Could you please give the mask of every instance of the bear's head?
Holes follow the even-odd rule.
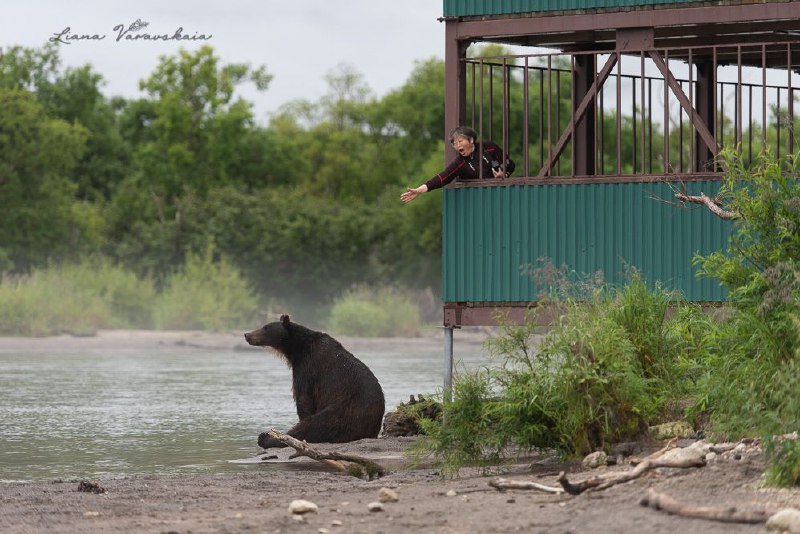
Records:
[[[288,343],[290,338],[290,326],[291,324],[289,315],[282,315],[279,321],[275,322],[269,323],[258,329],[244,334],[245,339],[250,345],[259,346],[270,347],[281,353],[285,353],[288,347]]]

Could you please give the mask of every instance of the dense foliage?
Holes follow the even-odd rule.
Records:
[[[264,310],[276,306],[310,315],[315,321],[337,295],[355,285],[396,284],[422,290],[439,285],[441,202],[433,195],[409,207],[397,201],[403,188],[428,178],[442,166],[443,63],[437,59],[419,62],[406,84],[380,99],[373,98],[358,73],[343,65],[324,76],[330,92],[318,102],[294,102],[286,105],[265,124],[256,123],[250,103],[237,95],[244,83],[268,91],[271,76],[264,67],[222,63],[210,47],[163,57],[153,73],[139,84],[144,96],[137,99],[108,98],[102,94],[103,78],[89,66],[62,69],[55,44],[36,49],[10,47],[0,59],[0,270],[8,280],[90,257],[102,257],[164,290],[192,257],[205,255],[208,243],[240,272],[260,302],[251,308]]]
[[[687,332],[686,325],[703,319],[700,309],[690,305],[680,305],[677,313],[667,316],[667,305],[673,296],[658,288],[650,290],[637,273],[632,272],[628,283],[622,288],[599,287],[593,291],[588,301],[571,299],[549,302],[549,309],[558,311],[558,321],[542,336],[535,311],[522,326],[505,325],[498,336],[486,344],[496,359],[494,365],[476,372],[461,373],[455,381],[452,401],[444,404],[446,424],[432,421],[421,422],[428,435],[420,442],[420,450],[437,454],[446,473],[454,473],[465,463],[476,464],[502,456],[509,447],[525,450],[554,448],[569,456],[579,455],[637,438],[653,423],[676,416],[676,401],[685,399],[693,389],[692,334]]]
[[[717,279],[729,289],[730,304],[716,317],[656,287],[650,289],[635,272],[622,288],[599,287],[589,294],[584,281],[578,281],[577,291],[567,291],[570,282],[552,281],[557,321],[540,340],[534,317],[523,326],[507,326],[488,346],[501,360],[493,367],[456,377],[452,400],[444,404],[444,421],[422,421],[427,435],[420,443],[419,454],[435,454],[445,473],[454,474],[465,464],[479,464],[498,458],[512,446],[525,450],[554,448],[571,457],[644,435],[649,426],[684,418],[712,439],[763,437],[769,462],[767,480],[778,485],[800,484],[800,443],[796,436],[800,415],[797,385],[800,381],[800,186],[794,159],[781,163],[765,154],[754,168],[746,168],[738,154],[727,152],[722,160],[727,176],[720,198],[728,210],[737,214],[736,227],[727,250],[696,258],[704,275]],[[556,279],[559,270],[538,268]],[[794,440],[785,435],[795,431]]]
[[[731,316],[710,331],[707,342],[708,360],[701,386],[704,395],[698,407],[708,417],[715,432],[730,437],[761,434],[767,436],[768,452],[772,458],[770,479],[783,484],[800,484],[800,448],[797,441],[776,439],[771,436],[798,430],[800,422],[800,397],[796,394],[800,380],[800,184],[796,157],[783,164],[765,154],[754,169],[746,169],[737,157],[729,153],[725,159],[727,178],[724,191],[729,209],[738,214],[737,229],[726,251],[720,251],[698,260],[704,274],[718,279],[729,288],[733,310]]]
[[[109,98],[102,93],[103,78],[90,67],[62,68],[55,43],[37,49],[10,47],[0,59],[0,274],[17,276],[99,255],[164,289],[169,277],[193,255],[203,255],[208,242],[239,270],[258,299],[260,310],[281,308],[320,323],[326,316],[334,300],[354,286],[403,288],[409,295],[438,294],[441,281],[441,194],[427,195],[407,206],[397,200],[406,186],[415,186],[442,169],[444,147],[444,63],[436,59],[420,60],[404,84],[380,98],[374,97],[358,72],[343,64],[320,77],[329,91],[316,102],[299,100],[284,104],[264,125],[255,121],[251,104],[239,95],[244,85],[267,92],[272,76],[265,67],[223,63],[210,46],[163,57],[152,73],[140,82],[141,99]],[[521,107],[521,76],[510,77],[515,110]],[[488,56],[505,53],[497,44],[471,50],[475,55]],[[531,154],[540,154],[543,140],[533,130],[528,137]],[[511,153],[518,158],[523,151],[520,135],[509,138]],[[563,123],[567,120],[569,100],[553,102]],[[529,87],[531,103],[540,100],[541,83]],[[487,133],[500,132],[501,113],[497,112]],[[520,116],[514,115],[510,130],[521,131]],[[569,79],[560,77],[563,93],[568,94]]]

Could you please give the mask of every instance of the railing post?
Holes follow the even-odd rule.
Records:
[[[712,136],[715,136],[715,125],[714,94],[716,89],[714,81],[714,63],[708,60],[703,60],[694,64],[697,70],[696,89],[694,93],[695,106],[700,118],[708,127]],[[711,172],[715,171],[713,163],[714,156],[711,151],[701,137],[698,134],[695,138],[695,172]]]
[[[457,21],[445,21],[445,118],[445,136],[455,127],[464,124],[466,113],[466,51],[469,45],[469,41],[458,39],[457,28]],[[446,162],[456,157],[456,152],[450,144],[446,142],[444,158]]]
[[[595,139],[595,104],[594,99],[589,105],[582,119],[576,123],[573,138],[573,144],[575,156],[575,168],[572,175],[581,176],[595,176],[595,156],[593,152],[596,146]],[[576,111],[577,107],[591,88],[596,76],[596,56],[592,54],[580,54],[575,56],[575,69],[572,76],[573,88],[573,115]]]

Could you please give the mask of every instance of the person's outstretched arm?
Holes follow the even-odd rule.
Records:
[[[409,188],[403,193],[402,193],[400,198],[403,203],[407,203],[412,201],[420,195],[428,191],[427,184],[423,184],[415,188]]]
[[[448,165],[446,169],[423,184],[415,188],[409,188],[402,194],[400,198],[402,202],[407,203],[415,199],[420,195],[429,191],[443,187],[453,181],[458,175],[461,168],[465,165],[465,161],[461,159],[456,159]]]

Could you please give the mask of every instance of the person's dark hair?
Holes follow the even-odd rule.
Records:
[[[458,126],[452,130],[449,137],[449,141],[452,143],[455,137],[465,137],[471,139],[473,143],[477,141],[477,132],[473,129],[469,127],[463,126]]]

